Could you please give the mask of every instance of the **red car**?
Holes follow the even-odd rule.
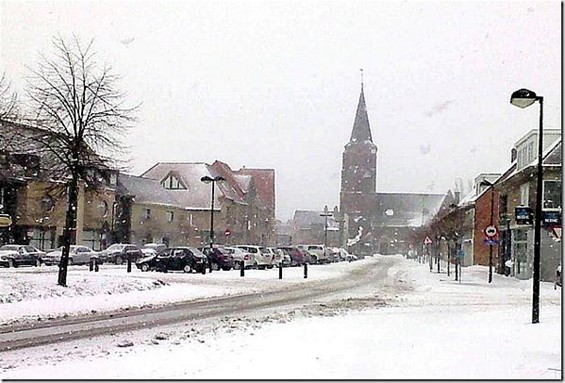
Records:
[[[284,253],[289,255],[291,259],[291,266],[299,266],[303,265],[306,261],[306,258],[304,254],[301,250],[296,247],[292,246],[279,246],[278,249],[281,249]]]

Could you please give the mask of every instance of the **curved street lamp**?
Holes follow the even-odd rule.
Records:
[[[217,176],[213,178],[209,176],[205,176],[201,178],[201,181],[208,184],[208,183],[212,183],[211,194],[211,202],[210,225],[210,248],[212,251],[214,240],[214,199],[215,183],[221,181],[225,181],[224,177],[218,176]]]
[[[531,105],[538,100],[540,105],[539,126],[538,149],[537,176],[536,199],[534,234],[534,249],[533,272],[533,290],[532,313],[532,323],[539,323],[539,301],[540,279],[540,252],[541,232],[542,210],[542,202],[543,198],[542,194],[543,176],[542,162],[543,152],[543,96],[536,96],[536,93],[527,89],[520,89],[511,94],[510,103],[516,107],[525,108]]]

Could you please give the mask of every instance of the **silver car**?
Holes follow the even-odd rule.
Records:
[[[78,265],[89,264],[91,258],[98,258],[98,253],[89,247],[80,245],[71,245],[70,248],[68,265]],[[58,265],[60,262],[63,246],[53,251],[48,252],[43,258],[43,262],[47,265]]]

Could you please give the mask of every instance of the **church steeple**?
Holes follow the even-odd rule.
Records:
[[[361,82],[361,91],[357,108],[355,119],[351,136],[350,141],[352,143],[361,143],[367,141],[372,142],[372,138],[366,106],[363,87],[363,82]]]

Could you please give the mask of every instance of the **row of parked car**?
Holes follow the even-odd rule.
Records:
[[[131,259],[141,271],[157,270],[161,271],[176,270],[201,272],[203,268],[209,267],[215,270],[225,270],[238,269],[243,266],[247,269],[269,269],[279,265],[285,267],[300,266],[306,263],[314,264],[357,260],[355,256],[340,248],[328,248],[324,250],[324,245],[304,245],[271,247],[254,245],[243,245],[227,246],[217,245],[198,248],[187,246],[173,247],[169,248],[164,244],[147,244],[142,247],[132,244],[114,244],[104,250],[97,252],[87,246],[77,245],[71,245],[69,256],[69,265],[89,264],[94,259],[98,264],[111,263],[120,265]],[[62,247],[46,252],[29,245],[8,244],[0,247],[0,266],[11,267],[17,267],[21,265],[59,265],[62,254]]]

